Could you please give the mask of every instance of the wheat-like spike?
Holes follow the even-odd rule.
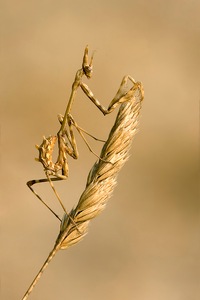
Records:
[[[56,242],[61,244],[61,249],[65,249],[81,240],[87,232],[89,221],[98,215],[104,208],[113,191],[116,184],[116,178],[120,170],[128,158],[128,154],[132,140],[136,132],[137,132],[138,118],[141,107],[141,103],[143,99],[143,91],[141,83],[135,83],[134,94],[130,100],[121,104],[115,123],[112,128],[108,138],[102,149],[100,157],[102,157],[93,166],[89,173],[85,189],[81,196],[76,208],[72,210],[69,214],[74,221],[75,225],[70,221],[69,216],[65,214],[62,221],[59,235]]]
[[[110,132],[109,136],[102,149],[100,157],[101,157],[94,165],[90,171],[87,180],[86,187],[80,198],[76,208],[72,209],[69,215],[65,213],[60,226],[60,232],[57,238],[53,249],[46,260],[25,294],[22,300],[26,300],[48,265],[57,252],[58,250],[67,248],[79,242],[86,234],[90,220],[97,216],[105,208],[106,204],[112,193],[116,184],[116,179],[120,170],[128,158],[128,154],[133,138],[137,131],[138,122],[138,118],[140,111],[143,98],[143,89],[141,83],[137,82],[132,90],[135,92],[123,97],[127,97],[127,101],[121,104],[115,123]]]

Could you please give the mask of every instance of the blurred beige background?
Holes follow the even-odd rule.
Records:
[[[51,263],[30,297],[31,300],[48,299],[98,300],[102,299],[117,300],[123,299],[152,300],[196,300],[200,298],[199,291],[200,276],[199,269],[199,214],[197,173],[198,169],[198,124],[200,35],[199,1],[162,0],[142,1],[137,0],[127,1],[9,1],[1,0],[1,64],[2,68],[1,105],[1,288],[1,300],[20,300],[53,246],[59,230],[59,223],[34,196],[25,185],[28,180],[43,177],[42,166],[33,160],[38,155],[34,145],[41,143],[43,135],[57,134],[59,126],[56,114],[64,112],[75,73],[81,66],[84,47],[88,43],[91,51],[96,50],[94,61],[94,73],[89,85],[96,96],[104,105],[108,105],[119,86],[122,76],[129,74],[144,84],[145,96],[140,123],[140,130],[134,141],[130,159],[119,175],[117,188],[105,211],[91,223],[88,235],[81,243],[65,251],[60,251]],[[70,177],[67,182],[58,182],[56,186],[68,210],[76,204],[85,184],[87,173],[96,159],[76,134],[80,157],[78,161],[69,160]],[[99,138],[106,138],[116,113],[105,118],[80,91],[73,109],[73,115],[78,124]],[[62,212],[48,185],[44,184],[35,188],[61,216]],[[96,151],[100,151],[100,145],[93,141],[89,142]]]

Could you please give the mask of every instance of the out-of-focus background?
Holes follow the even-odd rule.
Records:
[[[84,47],[88,44],[91,52],[95,50],[93,78],[89,81],[84,79],[99,100],[107,106],[117,90],[123,75],[130,74],[144,85],[145,95],[140,122],[140,130],[134,141],[130,158],[118,177],[118,185],[104,212],[90,224],[89,233],[81,243],[57,254],[29,298],[34,300],[45,299],[51,300],[60,299],[86,300],[95,299],[132,300],[198,300],[199,296],[199,243],[198,166],[198,123],[200,35],[199,1],[162,0],[141,1],[137,0],[127,1],[6,1],[2,0],[1,8],[1,147],[1,300],[20,300],[53,246],[59,230],[58,220],[39,202],[26,186],[27,180],[43,177],[42,166],[33,159],[39,154],[33,145],[42,143],[42,135],[56,134],[59,128],[57,113],[64,113],[75,73],[81,66]],[[80,157],[78,161],[69,160],[70,176],[68,181],[56,183],[56,187],[67,208],[71,209],[77,202],[84,188],[87,174],[96,159],[88,150],[80,137],[76,134]],[[72,113],[78,124],[97,137],[105,139],[117,113],[104,117],[79,90]],[[47,184],[35,186],[37,190],[55,211],[62,217],[62,211]],[[101,144],[89,139],[91,147],[98,153],[101,148]]]

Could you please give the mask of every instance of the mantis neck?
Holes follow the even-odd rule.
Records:
[[[75,97],[76,92],[80,85],[82,78],[84,74],[83,69],[81,69],[77,71],[74,82],[72,86],[72,89],[69,101],[64,115],[61,127],[59,131],[59,134],[62,134],[65,130],[67,124],[67,120],[69,113],[70,115],[71,110]]]

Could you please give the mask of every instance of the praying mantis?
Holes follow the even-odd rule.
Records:
[[[56,136],[43,137],[42,145],[35,145],[39,152],[39,156],[36,160],[42,163],[46,178],[37,180],[31,180],[26,183],[31,190],[39,199],[60,221],[60,231],[53,248],[26,292],[21,300],[27,300],[34,287],[40,278],[42,274],[59,249],[65,249],[81,240],[86,233],[89,221],[101,212],[112,192],[116,181],[116,175],[123,165],[127,158],[127,154],[138,123],[138,117],[144,96],[142,84],[136,81],[130,76],[124,76],[117,92],[107,109],[95,98],[92,92],[89,88],[82,80],[84,76],[88,79],[91,79],[93,68],[93,53],[89,61],[88,52],[88,46],[86,46],[83,57],[82,68],[77,71],[72,87],[71,93],[64,116],[59,115],[58,119],[61,125],[59,130]],[[101,152],[100,157],[93,152],[83,134],[87,134],[93,138],[99,140],[78,126],[71,114],[72,107],[78,88],[81,88],[84,93],[104,115],[111,113],[121,103],[116,120],[104,145]],[[79,200],[77,206],[68,213],[65,208],[52,182],[54,181],[67,179],[69,175],[68,160],[68,155],[75,159],[78,159],[78,151],[73,128],[77,130],[85,142],[90,151],[94,153],[98,158],[88,175],[86,187]],[[35,183],[49,182],[54,192],[64,211],[64,215],[62,219],[45,203],[32,187]],[[53,162],[52,157],[56,141],[58,144],[58,156],[56,162]],[[127,91],[126,86],[129,80],[133,86]]]
[[[84,93],[104,115],[110,114],[118,105],[128,101],[133,97],[136,89],[139,89],[143,98],[143,90],[140,82],[136,82],[132,77],[128,75],[123,77],[119,89],[107,108],[106,108],[97,100],[92,92],[86,84],[82,80],[84,76],[88,79],[92,78],[93,68],[93,64],[94,52],[89,61],[88,46],[86,46],[83,57],[82,68],[77,71],[72,87],[71,93],[64,116],[58,114],[58,119],[61,125],[59,130],[56,136],[43,137],[42,145],[35,145],[39,152],[39,158],[35,159],[43,165],[46,178],[42,179],[28,181],[27,186],[44,205],[61,221],[60,217],[47,205],[32,187],[34,184],[38,183],[49,182],[53,190],[65,213],[68,214],[52,182],[52,181],[65,180],[68,178],[69,174],[68,159],[68,155],[75,159],[78,159],[78,151],[73,128],[75,127],[85,142],[90,151],[94,153],[100,160],[101,158],[93,152],[85,138],[83,132],[87,134],[96,140],[103,141],[96,138],[77,125],[71,113],[72,108],[78,88],[81,88]],[[55,163],[51,160],[56,142],[58,143],[58,156]],[[132,83],[132,87],[126,92],[126,88],[128,80]]]

